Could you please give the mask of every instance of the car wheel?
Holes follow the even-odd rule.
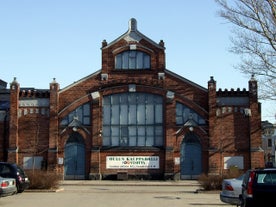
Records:
[[[17,193],[21,193],[25,190],[20,189],[19,186],[15,186],[17,187]]]
[[[249,202],[246,202],[246,198],[245,200],[242,200],[241,203],[241,207],[249,207],[252,206],[247,203]]]

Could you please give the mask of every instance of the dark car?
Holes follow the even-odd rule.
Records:
[[[242,207],[257,207],[264,206],[268,207],[271,206],[275,207],[276,189],[276,168],[267,168],[263,169],[252,169],[247,171],[244,177],[242,184],[241,206]]]
[[[25,173],[23,169],[16,164],[15,163],[1,162],[0,163],[0,176],[6,178],[14,178],[16,181],[17,192],[20,193],[22,193],[25,189],[29,188],[30,182],[28,177]]]

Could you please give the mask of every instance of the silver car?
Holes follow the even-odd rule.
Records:
[[[242,191],[242,183],[244,175],[244,174],[236,178],[228,179],[224,179],[222,182],[222,190],[220,193],[220,199],[222,202],[234,205],[238,205],[237,206],[241,204],[241,200],[240,198]]]
[[[13,178],[6,178],[0,177],[0,197],[16,194],[17,193],[16,180]]]

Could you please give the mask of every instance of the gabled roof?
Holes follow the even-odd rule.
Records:
[[[187,84],[194,86],[192,87],[200,88],[198,89],[202,90],[206,92],[208,92],[208,89],[204,87],[199,85],[199,84],[193,82],[185,78],[184,77],[177,74],[167,69],[163,70],[165,71],[165,73],[169,74],[174,77],[184,82],[189,83]]]
[[[85,81],[91,78],[92,77],[96,76],[101,73],[101,69],[98,70],[93,73],[89,75],[86,75],[88,76],[82,78],[67,86],[66,86],[59,91],[62,91],[60,92],[65,91],[76,85],[80,84],[80,83]]]
[[[148,42],[155,46],[156,47],[162,49],[164,49],[164,47],[147,37],[137,30],[137,22],[135,18],[131,18],[129,21],[129,26],[128,31],[110,43],[108,44],[104,47],[102,48],[107,48],[116,43],[122,39],[123,39],[128,42],[139,42],[143,39]]]

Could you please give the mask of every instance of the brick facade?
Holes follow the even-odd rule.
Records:
[[[157,44],[137,30],[137,24],[135,19],[131,19],[129,23],[129,30],[124,34],[109,44],[104,40],[102,44],[102,69],[62,89],[59,88],[59,84],[54,79],[50,84],[50,88],[46,90],[22,89],[16,79],[10,84],[10,89],[1,89],[0,100],[3,101],[4,94],[9,93],[9,109],[1,109],[3,114],[7,114],[9,118],[5,119],[1,115],[0,126],[1,132],[0,137],[1,144],[0,156],[1,160],[16,162],[25,167],[27,161],[35,157],[47,164],[47,169],[54,170],[66,175],[68,158],[73,149],[81,150],[84,145],[83,153],[78,158],[76,166],[80,163],[84,163],[84,171],[79,175],[67,179],[103,179],[114,178],[121,173],[126,173],[128,177],[152,179],[166,179],[179,178],[183,179],[196,178],[202,173],[209,174],[217,174],[226,173],[231,165],[236,163],[241,170],[264,166],[264,158],[261,146],[261,112],[257,97],[257,83],[253,76],[249,83],[249,89],[224,91],[216,89],[216,82],[212,76],[205,88],[166,69],[165,62],[165,48],[162,40]],[[163,133],[163,145],[158,147],[154,146],[114,146],[106,147],[103,141],[103,126],[104,112],[103,97],[121,93],[132,93],[153,94],[163,98]],[[142,51],[150,56],[150,69],[120,70],[115,69],[115,57],[123,51]],[[107,159],[107,155],[119,159],[147,159],[151,157],[158,157],[158,166],[152,168],[145,166],[141,167],[108,167],[112,163]],[[61,123],[68,115],[87,103],[89,104],[90,118],[90,125],[85,125],[78,119],[74,119],[65,125]],[[178,115],[177,106],[186,106],[185,110],[190,110],[190,116],[181,126],[176,120]],[[193,154],[194,146],[197,151],[194,156],[200,159],[190,164],[186,158],[186,152],[190,150]],[[200,169],[197,173],[193,174],[193,169]],[[187,172],[186,168],[191,170],[191,177]],[[198,119],[205,120],[197,123]],[[136,163],[145,163],[138,161]]]

